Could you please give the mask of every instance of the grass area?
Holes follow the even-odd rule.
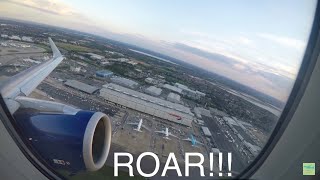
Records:
[[[44,49],[46,53],[51,53],[52,51],[50,47],[46,45],[42,44],[36,44],[37,46]]]
[[[9,52],[20,52],[18,50],[14,50],[10,49],[10,50],[7,51]]]
[[[66,64],[62,64],[58,65],[58,66],[55,70],[61,71],[64,70],[69,70],[70,69],[70,65]]]
[[[82,61],[83,62],[91,65],[96,67],[100,67],[95,63],[97,62],[92,61],[94,60],[84,59],[80,59],[77,61]]]
[[[64,172],[65,173],[61,172],[62,176],[63,175],[67,178],[71,180],[85,180],[90,179],[99,180],[114,179],[123,180],[132,179],[139,180],[143,180],[144,178],[140,176],[129,177],[129,176],[128,172],[120,171],[119,170],[119,175],[118,177],[114,177],[114,168],[109,166],[104,166],[104,167],[99,170],[100,171],[92,172],[80,172],[73,176],[69,176],[65,174],[68,174]]]
[[[68,51],[79,52],[100,52],[97,50],[95,50],[87,47],[75,45],[67,43],[56,42],[55,45],[56,43],[57,47],[62,48]]]

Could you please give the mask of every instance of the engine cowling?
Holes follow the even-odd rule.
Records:
[[[84,111],[80,111],[75,114],[66,114],[34,111],[29,109],[18,110],[14,115],[17,125],[20,127],[22,135],[30,144],[36,154],[51,166],[56,169],[62,169],[74,172],[85,170],[91,171],[95,171],[101,168],[105,163],[110,149],[112,128],[111,126],[111,122],[107,115],[100,112]]]

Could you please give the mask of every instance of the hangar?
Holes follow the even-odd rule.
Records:
[[[68,80],[64,83],[67,87],[68,86],[81,91],[89,94],[92,94],[98,90],[99,88],[80,82],[76,80]]]
[[[100,96],[107,100],[138,111],[148,114],[177,123],[185,125],[191,127],[194,117],[193,113],[191,113],[190,109],[180,104],[174,103],[158,98],[149,95],[127,88],[111,83],[107,84],[102,86],[104,87],[100,90]]]

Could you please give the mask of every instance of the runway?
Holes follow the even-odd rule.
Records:
[[[203,119],[211,132],[214,139],[217,147],[223,154],[223,163],[224,169],[228,167],[227,164],[227,153],[230,152],[232,153],[232,171],[241,172],[247,165],[244,163],[240,157],[241,155],[238,150],[236,146],[233,142],[230,142],[225,133],[225,132],[228,127],[224,124],[220,125],[216,119],[203,116]],[[228,131],[231,132],[231,130]]]

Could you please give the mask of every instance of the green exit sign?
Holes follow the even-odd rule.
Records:
[[[316,167],[315,169],[315,163],[303,163],[303,175],[315,175],[315,171]]]

